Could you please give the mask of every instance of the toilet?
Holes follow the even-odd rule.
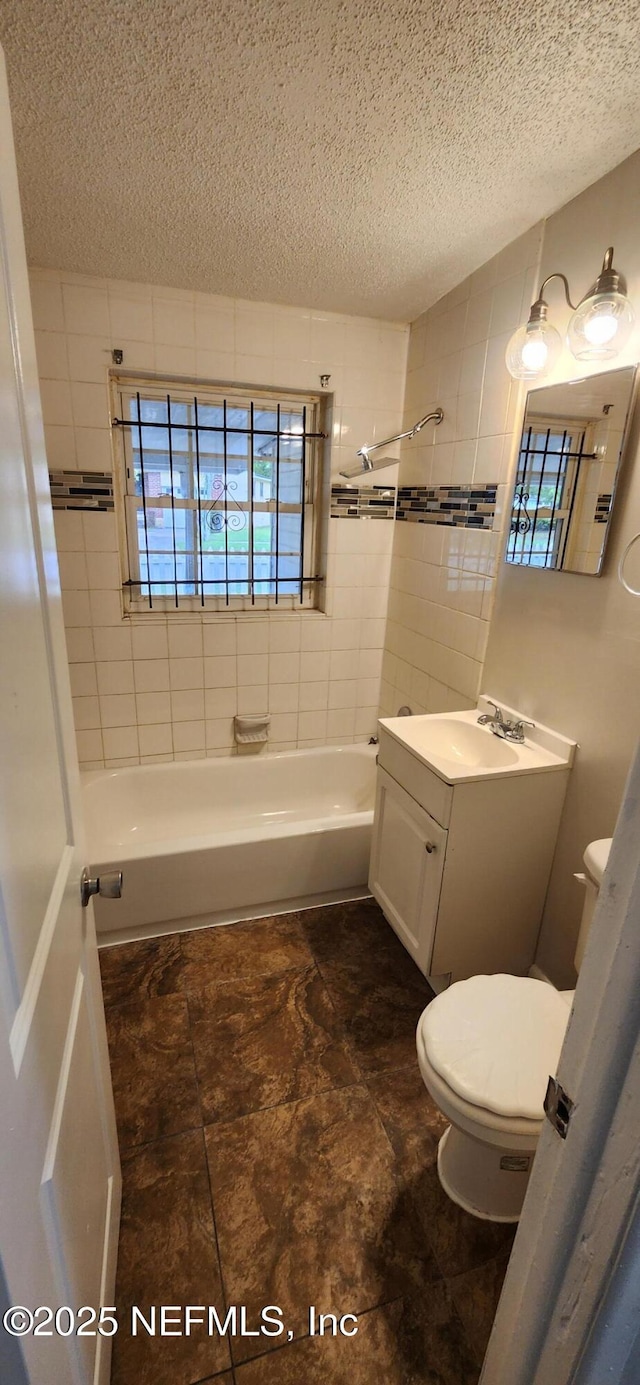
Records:
[[[417,1027],[417,1053],[423,1080],[434,1101],[450,1123],[439,1142],[437,1168],[442,1187],[453,1201],[475,1217],[502,1222],[518,1222],[544,1117],[543,1104],[549,1076],[555,1074],[575,992],[558,992],[551,984],[527,977],[498,974],[480,975],[455,983],[435,998],[423,1012]],[[585,885],[586,893],[575,959],[576,969],[580,968],[600,883],[607,863],[611,838],[590,843],[584,854],[585,874],[576,877]]]

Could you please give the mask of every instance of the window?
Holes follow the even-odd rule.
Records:
[[[321,396],[181,385],[170,381],[135,381],[117,378],[116,425],[122,440],[120,486],[128,563],[128,610],[298,608],[317,605],[318,489],[320,476]]]
[[[518,461],[511,526],[505,560],[516,564],[552,568],[561,567],[581,461],[588,455],[585,448],[586,425],[578,421],[537,419],[532,417],[523,432]]]

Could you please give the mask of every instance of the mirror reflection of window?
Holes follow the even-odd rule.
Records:
[[[569,522],[576,495],[576,485],[580,468],[586,457],[586,428],[577,421],[563,420],[564,426],[553,420],[538,419],[531,415],[529,426],[522,435],[518,469],[518,478],[514,499],[514,512],[508,550],[508,560],[532,566],[557,568],[562,566],[569,532]]]
[[[601,570],[610,516],[631,403],[636,372],[634,366],[581,380],[530,391],[527,401],[516,472],[511,521],[505,556],[508,563],[595,575]]]

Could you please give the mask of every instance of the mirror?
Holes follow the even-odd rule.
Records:
[[[578,380],[536,389],[528,392],[516,474],[511,522],[505,557],[508,563],[594,575],[601,570],[618,474],[632,402],[636,367],[627,367]]]

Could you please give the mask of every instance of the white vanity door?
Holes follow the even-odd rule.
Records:
[[[423,973],[429,975],[448,833],[385,771],[378,766],[373,843],[370,868],[369,887],[396,933]]]

